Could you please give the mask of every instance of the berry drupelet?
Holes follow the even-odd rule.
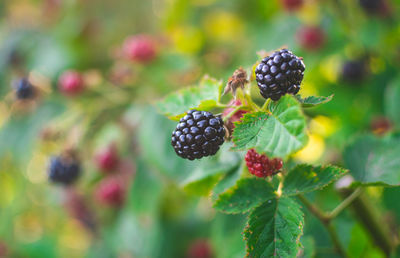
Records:
[[[77,71],[73,70],[69,70],[67,71],[66,71],[60,76],[59,81],[59,88],[62,93],[68,96],[74,96],[78,95],[83,92],[85,87],[84,82],[82,75]]]
[[[270,98],[275,101],[279,100],[280,97],[288,93],[293,94],[297,94],[300,89],[300,85],[303,79],[305,68],[305,66],[301,58],[299,58],[290,51],[286,49],[282,49],[263,59],[260,64],[256,67],[255,72],[258,87],[259,87],[261,95],[266,99]]]
[[[23,79],[18,80],[16,84],[15,85],[15,90],[16,98],[20,100],[25,100],[33,98],[35,95],[35,89],[33,85],[25,78],[21,78]]]
[[[219,148],[224,142],[225,130],[223,122],[220,117],[215,117],[212,113],[204,111],[190,110],[184,117],[180,119],[179,123],[172,134],[171,143],[178,156],[189,160],[200,159],[206,156],[215,155]]]
[[[283,165],[282,160],[278,158],[270,159],[265,155],[261,155],[257,153],[254,149],[250,149],[247,153],[245,157],[246,164],[250,173],[258,177],[263,177],[272,176],[278,173],[280,169],[281,169]]]
[[[79,176],[81,171],[80,164],[77,160],[72,157],[58,156],[51,158],[48,173],[49,178],[51,182],[67,185],[71,184],[75,182]]]

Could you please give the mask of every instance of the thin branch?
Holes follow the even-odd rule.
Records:
[[[298,197],[302,203],[306,206],[309,211],[320,220],[328,232],[337,252],[343,257],[348,257],[344,249],[339,240],[339,238],[332,223],[330,218],[325,212],[321,211],[318,207],[313,204],[306,198],[302,195],[298,195]]]
[[[329,213],[328,214],[329,219],[332,219],[336,217],[346,208],[362,193],[361,188],[357,188],[354,192],[345,199],[333,210]]]

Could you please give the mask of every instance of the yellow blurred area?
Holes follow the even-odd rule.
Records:
[[[307,0],[309,1],[305,1],[305,2],[301,9],[299,10],[298,15],[298,16],[304,23],[314,25],[312,24],[317,24],[321,20],[321,16],[318,5],[315,0]]]
[[[323,137],[327,137],[333,134],[337,129],[337,122],[332,119],[328,117],[319,115],[314,118],[310,121],[310,126],[309,124],[310,131],[312,134],[316,134]]]
[[[324,140],[321,136],[314,134],[310,134],[309,136],[309,140],[305,148],[304,148],[298,152],[294,155],[294,159],[295,159],[301,162],[311,163],[315,162],[319,160],[323,154],[325,149],[325,144]]]
[[[318,95],[318,91],[314,84],[312,82],[308,81],[304,81],[302,85],[301,91],[300,92],[302,96],[309,96]]]
[[[319,67],[319,70],[321,74],[327,81],[332,82],[332,83],[337,81],[340,69],[341,63],[341,59],[339,55],[333,55],[324,59],[321,63]]]
[[[15,180],[6,169],[5,167],[4,170],[0,171],[0,187],[1,191],[0,198],[0,206],[5,207],[3,206],[7,206],[11,204],[15,198],[16,192],[16,187]]]
[[[90,235],[77,220],[72,219],[68,219],[61,229],[59,240],[60,250],[61,253],[64,254],[63,257],[78,257],[82,256],[90,245],[91,241],[91,237]]]
[[[45,172],[46,170],[46,166],[48,162],[48,156],[38,152],[33,154],[33,157],[29,163],[28,163],[26,175],[29,181],[36,184],[41,183],[45,183],[47,180],[47,176]]]
[[[169,31],[169,34],[172,40],[177,51],[186,54],[195,54],[200,51],[204,44],[204,36],[202,32],[197,28],[189,26],[183,26],[179,27],[176,27]]]
[[[12,0],[14,1],[9,1],[7,13],[8,13],[8,19],[15,25],[32,26],[36,26],[39,24],[41,13],[40,8],[41,7],[31,2],[33,1],[21,0]]]
[[[28,211],[16,217],[14,221],[14,233],[16,238],[20,241],[28,243],[34,242],[38,240],[42,237],[43,233],[43,228],[40,221],[40,216],[36,212],[30,211]]]
[[[222,11],[214,11],[205,16],[203,20],[203,26],[206,33],[208,37],[218,40],[231,42],[232,41],[236,41],[237,37],[241,37],[243,33],[244,26],[241,20],[234,14],[228,12]]]

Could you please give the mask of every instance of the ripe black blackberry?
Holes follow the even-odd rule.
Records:
[[[286,49],[282,49],[263,59],[255,70],[256,78],[259,89],[262,96],[267,99],[270,98],[275,101],[281,99],[279,98],[287,93],[293,94],[297,94],[300,89],[300,85],[304,75],[305,66],[302,60],[296,56],[290,51]]]
[[[381,0],[359,0],[359,3],[362,8],[367,12],[372,14],[379,13],[382,8],[383,8],[383,1]]]
[[[21,78],[23,79],[18,80],[15,85],[16,95],[17,99],[24,100],[29,99],[34,97],[35,93],[35,89],[33,85],[25,78]]]
[[[79,162],[75,158],[67,156],[57,156],[51,158],[49,167],[48,172],[49,179],[53,182],[62,184],[67,185],[71,184],[76,181],[80,174],[81,170]]]
[[[180,119],[179,123],[172,134],[171,143],[178,156],[190,160],[199,159],[203,157],[213,155],[218,151],[220,146],[224,142],[225,130],[222,119],[219,117],[215,117],[212,113],[204,111],[190,110],[187,115]]]
[[[353,60],[347,61],[343,64],[341,72],[341,79],[346,82],[353,83],[358,83],[363,81],[367,75],[368,73],[367,65],[365,61],[366,60],[360,59],[358,60]]]

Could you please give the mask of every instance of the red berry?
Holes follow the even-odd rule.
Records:
[[[95,158],[96,163],[99,169],[105,172],[110,172],[115,170],[118,166],[120,161],[116,147],[114,144],[111,144],[97,154]]]
[[[123,52],[126,58],[132,61],[143,63],[147,63],[155,59],[157,52],[156,45],[153,39],[146,35],[135,35],[137,36],[132,36],[126,39],[123,45]]]
[[[304,26],[299,29],[296,34],[297,40],[302,48],[303,48],[310,51],[314,51],[319,49],[324,45],[325,41],[325,34],[321,27],[315,26]]]
[[[270,159],[265,155],[261,155],[257,153],[254,149],[250,149],[245,156],[245,158],[246,164],[250,173],[258,177],[263,177],[272,176],[279,172],[280,169],[282,168],[283,164],[282,160],[278,158]]]
[[[281,3],[285,10],[286,9],[288,11],[295,11],[301,8],[303,4],[304,0],[281,0]]]
[[[234,122],[236,122],[240,120],[243,116],[243,115],[247,113],[249,111],[243,110],[239,110],[233,114],[228,120],[226,124],[227,127],[230,133],[232,133],[232,132],[235,127]],[[231,106],[238,106],[242,105],[241,101],[239,100],[231,100],[228,105]],[[226,108],[223,112],[222,116],[225,117],[231,113],[234,109],[235,108]]]
[[[201,239],[194,241],[189,247],[186,258],[210,258],[214,257],[213,252],[211,246],[207,240],[205,239]]]
[[[72,70],[70,70],[65,72],[60,76],[59,81],[59,88],[65,95],[72,96],[77,95],[83,91],[85,87],[83,79],[80,73],[76,71]]]
[[[114,178],[106,178],[99,184],[97,189],[96,192],[97,199],[102,203],[109,206],[116,207],[120,207],[123,203],[125,199],[125,190],[121,181]]]
[[[385,134],[392,129],[393,126],[391,121],[388,118],[384,117],[375,117],[371,122],[371,129],[374,134],[379,135],[383,135]]]
[[[0,257],[8,257],[9,253],[9,251],[6,243],[0,240]]]

